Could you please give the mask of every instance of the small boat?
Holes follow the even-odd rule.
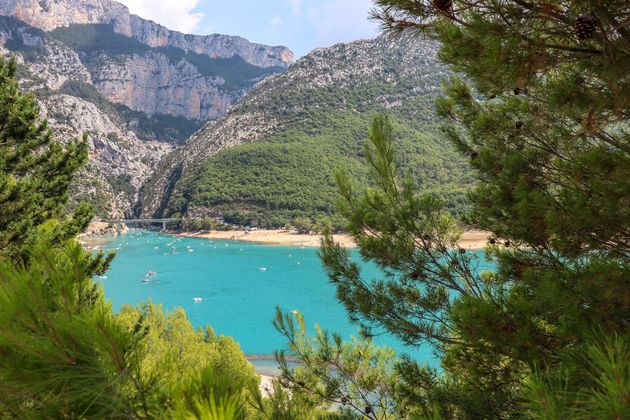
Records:
[[[188,252],[194,252],[194,249],[188,249]]]
[[[157,274],[158,273],[154,271],[150,271],[145,275],[149,276],[153,276]]]
[[[291,312],[293,315],[297,315],[298,313],[298,311],[294,309],[295,310],[291,310]]]
[[[102,275],[97,277],[100,279],[107,279],[107,276],[106,275]]]
[[[265,267],[260,267],[259,270],[261,271],[265,271],[268,269]]]
[[[142,280],[143,283],[147,283],[151,282],[151,279],[146,278]]]
[[[194,302],[198,302],[197,303],[202,301],[204,299],[200,297],[194,297],[193,300]]]

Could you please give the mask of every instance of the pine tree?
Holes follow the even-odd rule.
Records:
[[[68,198],[68,188],[76,171],[87,161],[87,141],[85,137],[80,141],[70,141],[65,147],[53,137],[46,121],[40,119],[40,110],[33,95],[21,93],[15,77],[17,66],[15,60],[7,61],[1,60],[0,65],[0,256],[8,257],[15,260],[24,260],[26,256],[24,249],[36,233],[38,226],[51,219],[57,219],[64,222],[56,226],[56,235],[60,243],[84,230],[92,216],[91,210],[86,206],[80,206],[71,217],[65,217],[64,208]]]
[[[84,251],[74,236],[84,229],[91,217],[91,210],[83,205],[70,217],[65,216],[64,209],[68,195],[68,187],[76,171],[87,159],[87,140],[69,142],[65,147],[54,139],[45,121],[40,121],[39,109],[33,95],[21,93],[15,79],[16,63],[0,61],[0,418],[202,418],[221,420],[241,419],[249,415],[248,398],[259,399],[258,379],[236,343],[228,338],[215,336],[210,329],[195,331],[181,309],[166,317],[161,309],[149,304],[137,309],[127,308],[119,315],[114,314],[99,285],[92,280],[93,275],[105,271],[114,255],[100,254],[94,256]]]
[[[628,381],[629,370],[627,345],[630,314],[630,137],[630,34],[626,25],[630,12],[625,1],[435,1],[376,0],[375,16],[390,35],[425,36],[441,41],[440,58],[465,77],[445,81],[445,95],[436,105],[445,120],[444,135],[468,158],[479,182],[471,194],[472,210],[462,221],[455,220],[434,197],[424,194],[396,166],[392,130],[387,118],[377,117],[371,129],[368,156],[374,188],[357,192],[346,175],[338,174],[342,211],[364,259],[376,263],[384,274],[380,280],[366,279],[348,253],[327,237],[322,247],[322,259],[351,318],[367,330],[388,331],[410,345],[432,344],[440,357],[445,376],[435,376],[407,358],[399,362],[400,390],[408,403],[450,418],[512,418],[545,413],[545,404],[556,404],[558,417],[625,418],[630,404],[621,389]],[[477,254],[457,247],[464,225],[489,230],[493,235],[485,255],[497,268],[490,272],[479,272]],[[600,346],[603,337],[614,337]]]

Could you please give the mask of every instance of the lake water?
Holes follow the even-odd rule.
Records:
[[[247,355],[271,355],[277,349],[286,348],[285,339],[274,328],[271,322],[278,304],[284,312],[300,310],[312,332],[316,323],[327,330],[337,332],[347,339],[357,335],[357,327],[349,321],[346,311],[336,298],[334,286],[329,283],[317,253],[317,249],[260,245],[243,242],[212,240],[196,238],[181,238],[145,231],[131,231],[131,233],[114,239],[104,245],[103,249],[117,248],[117,255],[105,279],[101,280],[107,298],[112,300],[116,311],[124,304],[136,304],[150,299],[170,310],[177,307],[183,307],[194,327],[211,325],[217,333],[234,337]],[[399,352],[411,353],[417,360],[436,365],[436,359],[429,348],[407,348],[391,336],[379,336],[374,339],[376,344],[391,346]],[[378,276],[375,269],[365,265],[367,278]],[[254,363],[264,368],[264,359]],[[157,272],[154,276],[146,276],[149,271]],[[203,298],[199,302],[193,301],[196,297]],[[151,282],[143,282],[148,277]],[[357,252],[355,259],[360,260]]]

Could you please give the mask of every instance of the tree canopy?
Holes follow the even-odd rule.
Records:
[[[369,335],[386,331],[415,346],[429,342],[440,357],[442,373],[406,358],[393,362],[400,386],[388,396],[407,408],[405,416],[460,418],[624,418],[630,414],[630,403],[622,390],[630,383],[628,320],[630,316],[630,194],[629,75],[630,61],[627,2],[615,1],[425,1],[377,0],[373,13],[391,36],[428,36],[441,41],[440,57],[462,76],[444,81],[444,96],[437,101],[438,113],[448,119],[442,133],[467,157],[479,182],[471,195],[472,209],[460,224],[439,201],[402,174],[395,158],[392,127],[387,117],[377,117],[372,125],[366,153],[374,188],[359,187],[343,172],[336,177],[343,199],[340,207],[363,258],[380,266],[382,279],[366,279],[348,253],[328,237],[322,245],[322,258],[343,305]],[[492,236],[484,256],[497,267],[489,272],[479,272],[477,255],[457,245],[464,227],[486,229]],[[285,375],[294,388],[323,401],[332,394],[319,392],[332,374],[331,358],[323,358],[309,371],[311,382],[305,391],[286,371]],[[298,342],[290,355],[300,354],[306,344]],[[372,418],[389,418],[393,413],[381,411]],[[320,342],[320,354],[330,354]]]
[[[40,119],[40,109],[33,95],[21,93],[15,75],[17,66],[15,60],[8,61],[0,60],[0,256],[21,259],[25,258],[25,247],[41,225],[51,219],[57,219],[62,222],[56,226],[57,236],[61,241],[73,237],[84,230],[92,217],[90,209],[86,206],[80,206],[72,216],[66,217],[64,207],[68,199],[68,190],[76,170],[87,161],[87,139],[70,141],[64,146],[53,138],[46,121]]]

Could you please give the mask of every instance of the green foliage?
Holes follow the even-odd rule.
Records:
[[[133,38],[114,32],[113,26],[109,24],[74,24],[69,26],[57,28],[49,33],[52,37],[62,42],[69,47],[80,53],[89,54],[96,52],[107,52],[113,55],[123,55],[142,54],[151,50],[151,47]]]
[[[16,65],[13,59],[11,62],[0,61],[0,155],[0,256],[7,256],[16,260],[23,260],[26,256],[24,249],[37,230],[45,221],[55,218],[64,222],[56,226],[56,234],[61,242],[84,230],[92,216],[89,208],[81,205],[70,218],[64,215],[64,206],[68,199],[68,188],[77,169],[87,161],[87,139],[74,140],[63,146],[53,138],[46,121],[40,121],[39,107],[33,95],[21,93],[15,79]]]
[[[301,234],[310,234],[314,226],[313,221],[309,218],[295,218],[292,223],[296,230]]]
[[[116,317],[128,331],[142,333],[146,352],[138,365],[144,379],[150,381],[155,390],[152,396],[156,405],[156,418],[164,407],[172,407],[178,415],[188,418],[193,413],[196,418],[215,415],[219,418],[243,418],[246,411],[246,400],[252,393],[257,394],[259,379],[254,372],[253,366],[246,360],[238,344],[228,337],[218,336],[208,327],[204,330],[194,330],[182,309],[165,314],[160,306],[149,303],[136,308],[125,306]]]
[[[366,134],[365,129],[369,116],[352,113],[338,112],[334,114],[316,113],[294,127],[273,135],[263,141],[230,148],[211,157],[188,179],[184,179],[180,198],[177,193],[171,198],[169,212],[183,212],[187,206],[206,208],[214,216],[222,215],[228,222],[241,225],[250,225],[252,221],[260,227],[277,228],[293,223],[296,218],[331,218],[336,231],[344,224],[338,220],[336,205],[338,194],[333,175],[336,170],[344,168],[356,179],[366,179],[367,171],[363,148],[358,139]],[[445,200],[453,213],[461,214],[466,207],[465,193],[471,181],[466,166],[450,147],[440,143],[434,134],[426,134],[406,122],[407,118],[401,116],[396,125],[402,134],[396,139],[400,157],[415,179],[428,191],[432,191]]]
[[[479,182],[471,196],[473,209],[464,219],[469,225],[491,231],[494,235],[485,255],[497,268],[491,272],[478,272],[476,257],[456,246],[463,228],[446,212],[442,203],[420,189],[410,177],[402,177],[395,160],[392,127],[385,117],[374,119],[366,154],[374,187],[366,188],[351,182],[346,174],[337,175],[343,199],[341,209],[363,258],[378,265],[384,274],[378,279],[366,279],[347,252],[327,237],[321,251],[328,273],[351,317],[369,330],[387,330],[409,344],[431,343],[441,356],[442,374],[433,376],[407,358],[398,363],[399,387],[407,407],[422,407],[425,417],[466,418],[623,418],[628,416],[628,352],[630,220],[630,155],[628,70],[630,33],[617,21],[628,13],[623,2],[613,0],[589,4],[570,1],[549,3],[480,1],[412,2],[397,0],[378,0],[375,15],[389,32],[420,32],[442,42],[441,57],[472,82],[474,89],[456,77],[445,83],[445,97],[438,101],[439,114],[451,120],[443,132],[470,160]],[[578,19],[593,21],[592,32],[577,31]]]
[[[608,337],[596,334],[583,353],[573,354],[570,360],[565,360],[565,368],[550,376],[537,373],[527,385],[525,393],[530,414],[534,417],[542,419],[555,419],[564,418],[581,419],[604,418],[627,418],[630,414],[630,408],[627,392],[630,387],[630,350],[628,341],[621,336]],[[579,375],[579,387],[571,390],[568,385],[575,381],[575,375]],[[580,372],[576,371],[579,366]]]
[[[334,403],[340,405],[344,410],[370,418],[383,418],[399,416],[401,407],[396,408],[394,396],[397,380],[393,364],[395,352],[387,348],[377,348],[367,339],[362,338],[351,343],[344,343],[339,335],[332,336],[318,328],[315,337],[308,337],[302,314],[284,315],[277,309],[274,325],[278,331],[287,337],[289,344],[289,352],[281,351],[275,354],[283,373],[281,381],[295,393],[302,393],[306,396],[311,396],[310,403],[313,407],[328,408]],[[287,357],[299,359],[303,364],[294,369],[290,369],[287,362]]]
[[[70,241],[57,252],[52,246],[55,235],[51,225],[39,233],[41,238],[31,249],[30,266],[17,268],[8,260],[0,262],[0,396],[0,413],[16,417],[37,418],[50,418],[63,416],[86,417],[111,417],[130,415],[139,403],[136,365],[140,356],[136,345],[138,338],[122,329],[113,318],[110,305],[105,303],[100,288],[89,279],[94,269],[78,243]]]
[[[261,399],[258,388],[259,380],[237,344],[229,338],[217,337],[210,329],[195,332],[181,309],[165,315],[159,307],[147,304],[136,309],[127,307],[118,315],[113,315],[111,304],[104,299],[101,287],[92,280],[93,274],[103,274],[114,255],[88,255],[74,238],[91,218],[91,211],[82,205],[70,220],[63,213],[68,187],[74,173],[87,157],[86,139],[63,147],[53,139],[44,122],[38,122],[39,111],[33,96],[20,93],[15,78],[15,61],[0,64],[0,231],[0,418],[202,418],[228,420],[248,417],[251,410],[248,401]]]
[[[71,240],[61,246],[56,246],[54,223],[49,222],[39,231],[39,238],[30,249],[29,267],[18,266],[5,259],[0,264],[0,415],[22,418],[117,418],[121,417],[239,419],[249,417],[252,412],[248,401],[260,398],[258,388],[259,379],[237,344],[230,338],[217,336],[209,329],[194,331],[181,308],[165,315],[160,307],[148,303],[137,308],[125,307],[118,315],[113,315],[110,302],[105,302],[101,288],[91,279],[92,273],[105,267],[108,261],[90,259],[75,240]]]

